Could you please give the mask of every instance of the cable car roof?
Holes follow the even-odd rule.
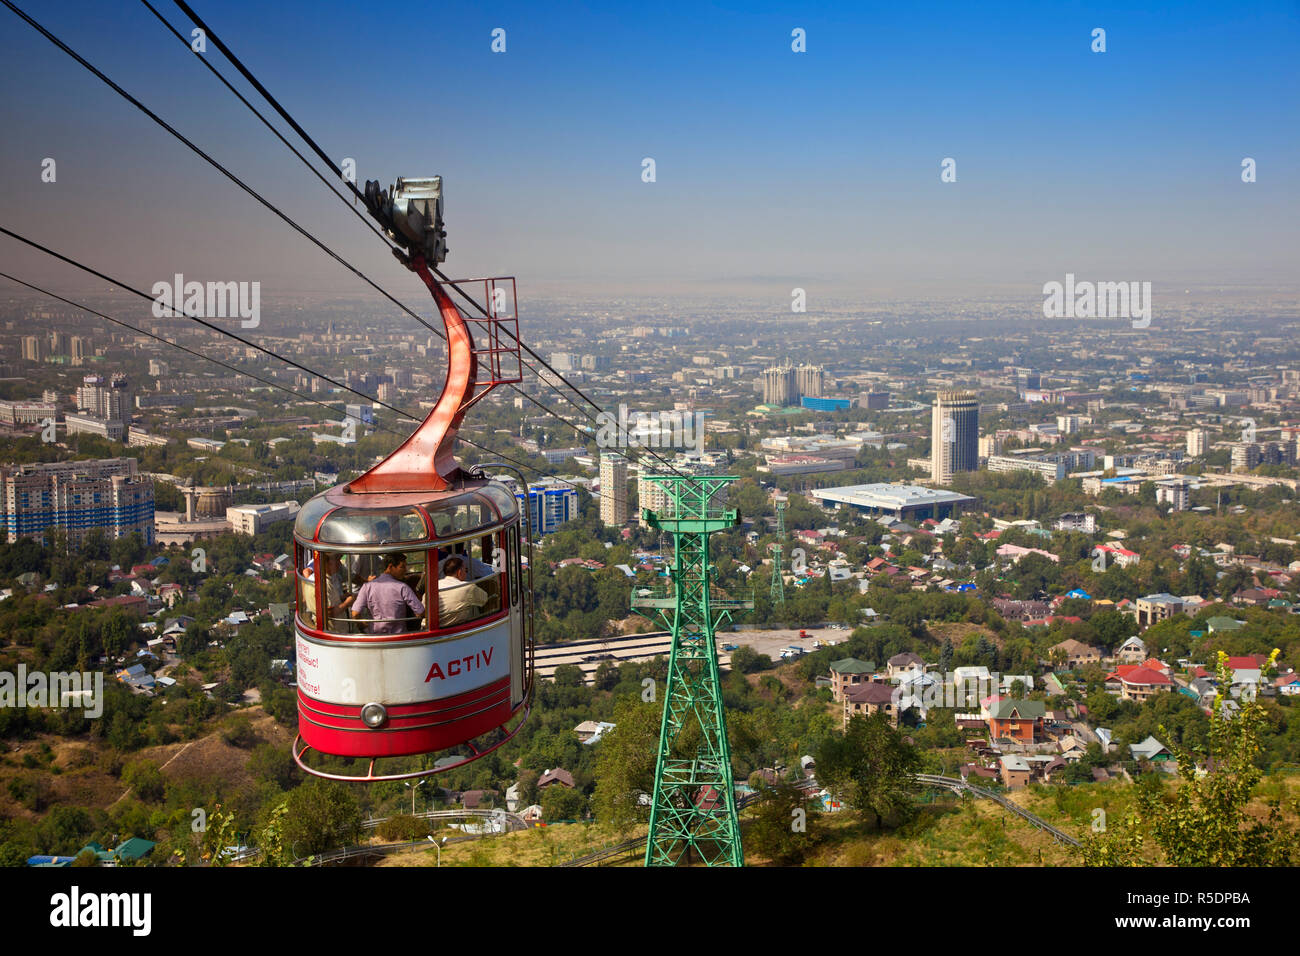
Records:
[[[498,526],[518,519],[518,500],[499,482],[479,478],[443,492],[406,492],[371,494],[351,494],[345,485],[336,486],[313,498],[299,511],[295,524],[295,537],[301,541],[327,545],[380,546],[420,543],[461,537],[474,531]]]

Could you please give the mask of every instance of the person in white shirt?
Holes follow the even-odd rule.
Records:
[[[480,616],[489,599],[487,592],[469,581],[469,571],[465,558],[453,554],[442,563],[443,574],[438,583],[439,627],[448,627],[468,622]]]

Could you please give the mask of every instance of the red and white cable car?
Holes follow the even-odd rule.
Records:
[[[496,386],[521,380],[513,278],[457,281],[483,293],[484,316],[464,315],[429,269],[445,257],[441,179],[398,180],[391,196],[367,182],[365,204],[403,250],[394,253],[426,283],[439,309],[448,341],[448,374],[440,398],[422,424],[394,453],[359,477],[314,497],[298,513],[294,532],[297,591],[295,625],[299,728],[292,755],[305,772],[335,780],[366,781],[414,778],[460,766],[500,746],[522,728],[533,694],[533,656],[530,567],[531,525],[523,476],[524,521],[514,491],[479,471],[466,474],[452,455],[464,412]],[[431,769],[391,774],[375,773],[379,759],[441,752],[458,756]],[[308,765],[311,753],[368,759],[365,774],[332,773]]]

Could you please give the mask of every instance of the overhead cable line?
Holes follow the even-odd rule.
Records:
[[[322,162],[342,181],[346,183],[356,197],[364,201],[364,196],[335,162],[212,29],[210,25],[184,0],[174,0],[176,6],[180,8],[237,70],[294,130]],[[508,329],[502,329],[506,334],[553,376],[577,394],[600,414],[607,414],[597,403],[555,369],[534,350]],[[439,269],[433,268],[433,273],[475,307],[484,317],[491,318],[486,309]],[[552,383],[545,380],[537,369],[530,367],[540,380],[546,382],[559,396],[564,398],[585,414],[591,422],[599,420],[576,403]],[[581,434],[583,430],[553,410],[547,408],[515,386],[515,390]],[[655,452],[645,449],[648,453],[675,474],[681,475],[672,465]],[[293,150],[301,161],[308,163],[297,150]],[[314,168],[307,164],[319,178],[325,181]],[[634,454],[627,456],[635,460]]]

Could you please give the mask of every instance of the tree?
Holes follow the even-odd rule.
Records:
[[[260,739],[252,725],[251,720],[247,715],[240,714],[231,718],[221,730],[222,739],[228,744],[243,749],[247,749],[256,745]]]
[[[314,777],[287,795],[282,804],[287,807],[282,826],[282,837],[287,847],[297,856],[316,854],[331,848],[349,844],[358,839],[361,829],[361,811],[354,794],[341,784]]]
[[[1137,791],[1135,806],[1117,833],[1087,838],[1081,849],[1087,865],[1112,866],[1163,865],[1207,867],[1293,865],[1300,853],[1290,827],[1284,823],[1279,801],[1270,801],[1264,820],[1250,813],[1249,805],[1262,773],[1254,761],[1261,749],[1260,736],[1267,719],[1264,708],[1255,700],[1242,697],[1235,713],[1225,706],[1227,699],[1221,692],[1216,698],[1210,720],[1209,745],[1204,773],[1199,773],[1194,753],[1176,744],[1170,744],[1178,762],[1181,781],[1167,797],[1155,788],[1142,788]],[[1220,688],[1231,686],[1232,673],[1226,653],[1219,651],[1217,677]],[[1146,844],[1148,834],[1156,844],[1148,855]],[[1275,649],[1269,661],[1269,670],[1279,654]]]
[[[819,837],[817,826],[819,814],[808,812],[804,805],[804,793],[791,783],[783,782],[763,792],[755,807],[754,816],[745,838],[747,847],[771,860],[773,864],[780,866],[791,865],[799,862]]]
[[[267,743],[263,743],[256,746],[251,752],[247,766],[250,773],[258,780],[273,783],[282,790],[287,790],[292,787],[298,776],[292,756],[283,747]]]
[[[731,669],[736,672],[748,674],[771,667],[772,661],[768,655],[760,655],[748,645],[742,645],[731,653]]]
[[[581,819],[587,812],[587,800],[581,790],[568,788],[556,782],[543,791],[541,801],[544,818],[549,822],[575,820]]]
[[[920,766],[920,758],[915,748],[905,743],[883,713],[853,717],[844,736],[831,735],[815,755],[818,776],[829,789],[843,797],[848,804],[878,824],[896,825],[905,819],[911,808],[911,778]]]
[[[143,802],[152,803],[162,800],[166,789],[166,782],[157,764],[151,760],[139,759],[127,765],[122,773],[121,780],[134,791],[135,796]]]
[[[653,788],[662,707],[641,701],[640,697],[624,697],[615,704],[613,719],[615,728],[606,732],[598,744],[595,775],[597,781],[593,801],[598,819],[624,830],[648,819],[648,806],[642,806],[639,799],[641,794],[650,794]]]

